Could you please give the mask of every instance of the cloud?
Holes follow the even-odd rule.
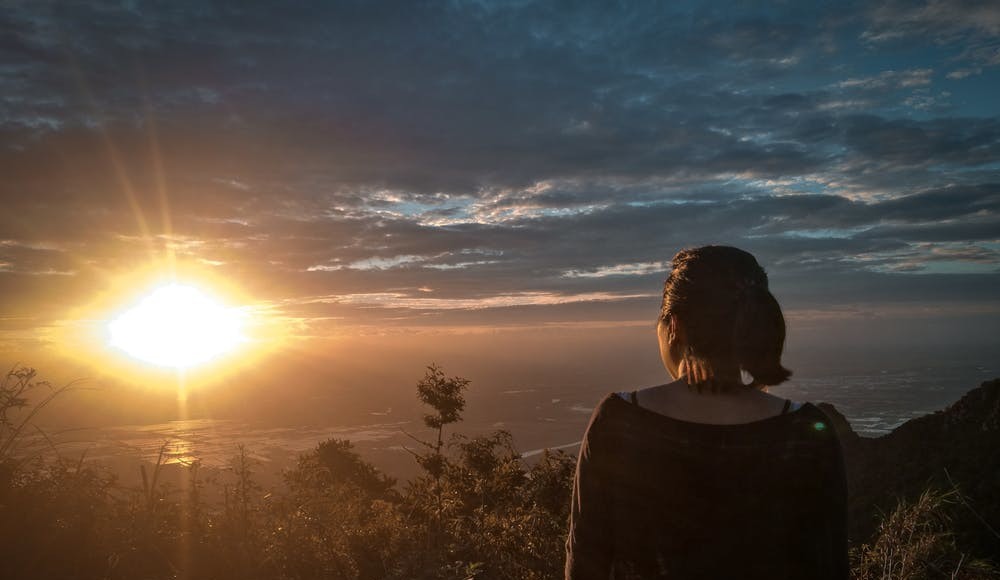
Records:
[[[907,88],[931,85],[933,70],[929,69],[915,69],[904,71],[884,71],[875,76],[859,78],[851,78],[837,83],[838,88],[872,90],[879,90]]]
[[[635,298],[645,298],[656,294],[620,294],[600,292],[567,295],[544,292],[525,292],[492,296],[478,299],[445,299],[422,297],[412,297],[405,293],[395,292],[384,293],[342,294],[323,297],[313,297],[304,302],[308,304],[325,303],[372,306],[381,306],[394,309],[431,310],[474,310],[490,308],[504,308],[518,306],[543,306],[567,304],[581,302],[598,302],[627,300]]]
[[[907,36],[919,36],[934,38],[941,42],[969,41],[969,35],[976,37],[1000,37],[1000,8],[990,3],[977,2],[973,0],[894,0],[878,3],[869,13],[870,27],[864,33],[863,37],[872,42],[883,42]]]
[[[727,243],[753,250],[800,307],[826,301],[929,299],[988,300],[983,288],[995,278],[1000,125],[994,108],[966,108],[977,98],[956,85],[986,82],[995,54],[994,10],[963,3],[885,3],[873,10],[835,3],[784,6],[780,11],[694,3],[633,2],[625,6],[528,2],[485,3],[298,3],[275,12],[263,3],[19,4],[3,14],[0,68],[0,199],[0,286],[20,296],[2,314],[57,318],[61,306],[99,290],[104,276],[136,268],[157,256],[203,264],[291,316],[344,321],[469,321],[463,310],[516,312],[522,322],[585,316],[636,320],[660,283],[673,251],[696,244]],[[44,286],[59,283],[69,294],[62,300]],[[833,284],[846,290],[830,298]]]
[[[662,272],[669,272],[670,268],[669,262],[663,261],[659,262],[652,262],[621,264],[610,266],[603,266],[591,271],[585,271],[571,270],[563,273],[563,277],[574,278],[599,278],[611,276],[630,276],[654,274],[658,274]]]
[[[983,68],[997,66],[1000,62],[1000,9],[993,3],[970,0],[893,0],[876,4],[867,14],[868,26],[861,36],[863,40],[875,46],[884,45],[925,43],[929,40],[940,46],[958,48],[958,54],[949,58],[950,64],[960,63],[960,68],[948,74],[948,78],[959,79],[979,73]]]

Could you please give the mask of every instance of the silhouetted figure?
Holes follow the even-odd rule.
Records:
[[[847,491],[843,455],[837,435],[823,412],[808,401],[800,404],[768,394],[766,388],[786,381],[792,373],[780,364],[786,329],[780,307],[768,288],[768,277],[751,254],[730,246],[707,246],[679,251],[666,284],[657,330],[663,364],[675,381],[663,385],[605,396],[593,413],[579,453],[566,548],[565,576],[568,580],[654,578],[691,579],[848,579],[849,573],[847,538]],[[753,379],[744,385],[743,371]]]

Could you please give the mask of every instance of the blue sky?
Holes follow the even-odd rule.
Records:
[[[163,254],[213,270],[316,337],[353,328],[494,326],[652,321],[671,255],[683,247],[712,243],[734,244],[756,254],[791,320],[810,320],[889,313],[896,319],[932,316],[992,333],[1000,306],[1000,110],[1000,7],[992,3],[946,1],[730,3],[480,1],[406,2],[9,2],[0,18],[0,192],[5,210],[0,217],[0,331],[13,341],[21,330],[63,324],[69,310],[105,286],[110,274],[130,271]]]

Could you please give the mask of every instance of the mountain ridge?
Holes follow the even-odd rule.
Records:
[[[947,408],[909,420],[881,437],[865,437],[857,434],[843,415],[828,403],[817,403],[818,407],[827,415],[838,434],[843,448],[848,478],[850,535],[857,541],[867,541],[877,529],[879,513],[890,513],[899,500],[913,501],[928,486],[947,488],[956,485],[968,501],[956,512],[955,531],[960,541],[981,556],[1000,561],[1000,537],[996,532],[1000,527],[1000,377],[984,382]]]

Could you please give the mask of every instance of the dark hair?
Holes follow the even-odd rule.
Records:
[[[751,254],[735,247],[709,245],[681,250],[673,257],[671,273],[665,283],[660,320],[667,324],[672,313],[684,327],[686,348],[681,356],[690,370],[693,364],[715,370],[721,364],[735,364],[752,376],[753,382],[746,386],[758,388],[783,383],[793,373],[780,364],[785,338],[785,323],[779,304],[768,288],[767,274]]]

